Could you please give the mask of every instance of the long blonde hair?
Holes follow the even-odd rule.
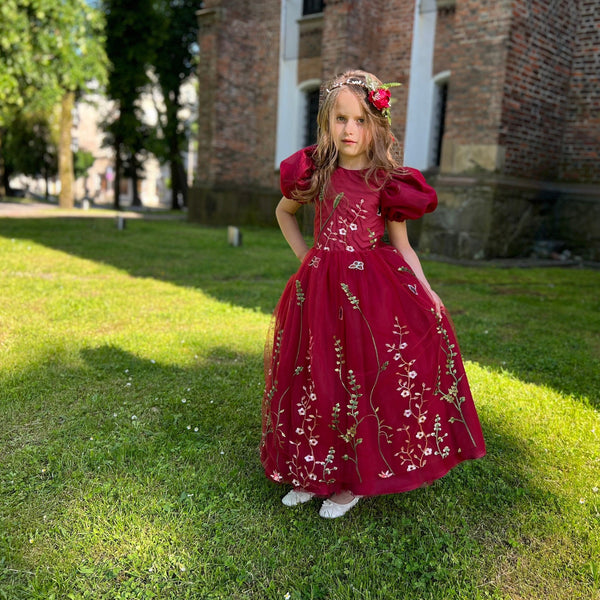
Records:
[[[392,132],[389,121],[368,99],[368,90],[383,85],[381,81],[370,73],[360,70],[350,70],[336,76],[321,86],[320,95],[320,103],[317,119],[318,131],[317,144],[312,156],[315,167],[309,188],[297,191],[293,194],[293,198],[300,201],[310,202],[326,191],[333,173],[338,164],[338,152],[331,134],[333,112],[340,90],[346,89],[353,93],[362,105],[366,120],[366,126],[371,138],[371,142],[367,151],[369,166],[365,173],[365,182],[378,188],[383,186],[388,176],[402,165],[400,146]]]

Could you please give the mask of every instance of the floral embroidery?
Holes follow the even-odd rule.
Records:
[[[311,267],[318,268],[321,258],[316,256],[313,256],[308,266]]]
[[[415,295],[418,295],[418,291],[416,285],[412,284],[409,284],[408,287],[411,292]]]
[[[318,238],[315,247],[318,249],[329,250],[336,245],[341,245],[343,249],[353,252],[355,247],[348,243],[348,230],[353,231],[358,230],[357,221],[366,218],[367,212],[364,206],[366,200],[363,197],[343,214],[340,214],[334,219],[336,205],[335,200],[333,208],[326,221],[320,229]],[[318,207],[319,211],[323,209],[323,203]],[[341,194],[336,199],[341,198]]]
[[[452,383],[446,391],[441,390],[441,368],[438,364],[438,373],[435,394],[440,395],[443,400],[453,405],[458,413],[459,417],[451,417],[449,420],[450,423],[458,422],[463,424],[466,429],[472,443],[475,447],[475,441],[468,425],[462,411],[462,406],[466,399],[464,396],[460,396],[458,391],[462,376],[458,377],[455,360],[459,353],[455,349],[455,345],[451,342],[447,331],[443,325],[442,317],[436,314],[437,322],[438,320],[437,332],[441,335],[444,342],[442,349],[446,355],[446,373],[451,379]]]
[[[364,262],[360,261],[356,260],[358,261],[354,261],[348,268],[352,270],[364,270]]]

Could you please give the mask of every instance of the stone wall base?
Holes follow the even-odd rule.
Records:
[[[477,177],[453,176],[440,174],[427,178],[437,191],[440,205],[434,213],[425,216],[422,222],[418,246],[420,251],[460,259],[483,259],[532,256],[544,252],[566,252],[590,260],[600,260],[600,185],[552,183],[509,178],[499,176]]]
[[[263,190],[254,188],[231,186],[210,187],[194,186],[189,190],[188,203],[188,220],[212,226],[242,225],[271,226],[276,226],[275,209],[282,193],[272,190]]]

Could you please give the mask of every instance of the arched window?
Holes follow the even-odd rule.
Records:
[[[440,166],[441,162],[442,146],[445,127],[446,109],[449,79],[447,74],[434,79],[434,94],[432,110],[432,124],[430,152],[431,150],[430,161],[431,166]]]
[[[319,105],[319,88],[318,88],[305,92],[306,100],[306,104],[305,139],[305,146],[316,144],[317,140],[317,117]]]
[[[316,14],[323,12],[324,4],[324,0],[303,0],[303,16],[307,15]]]

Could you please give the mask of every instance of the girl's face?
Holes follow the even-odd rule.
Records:
[[[371,142],[371,134],[367,126],[366,116],[363,107],[357,97],[347,89],[342,89],[337,97],[333,110],[331,129],[333,141],[338,151],[338,163],[340,167],[352,170],[364,169],[368,167],[367,151]]]

